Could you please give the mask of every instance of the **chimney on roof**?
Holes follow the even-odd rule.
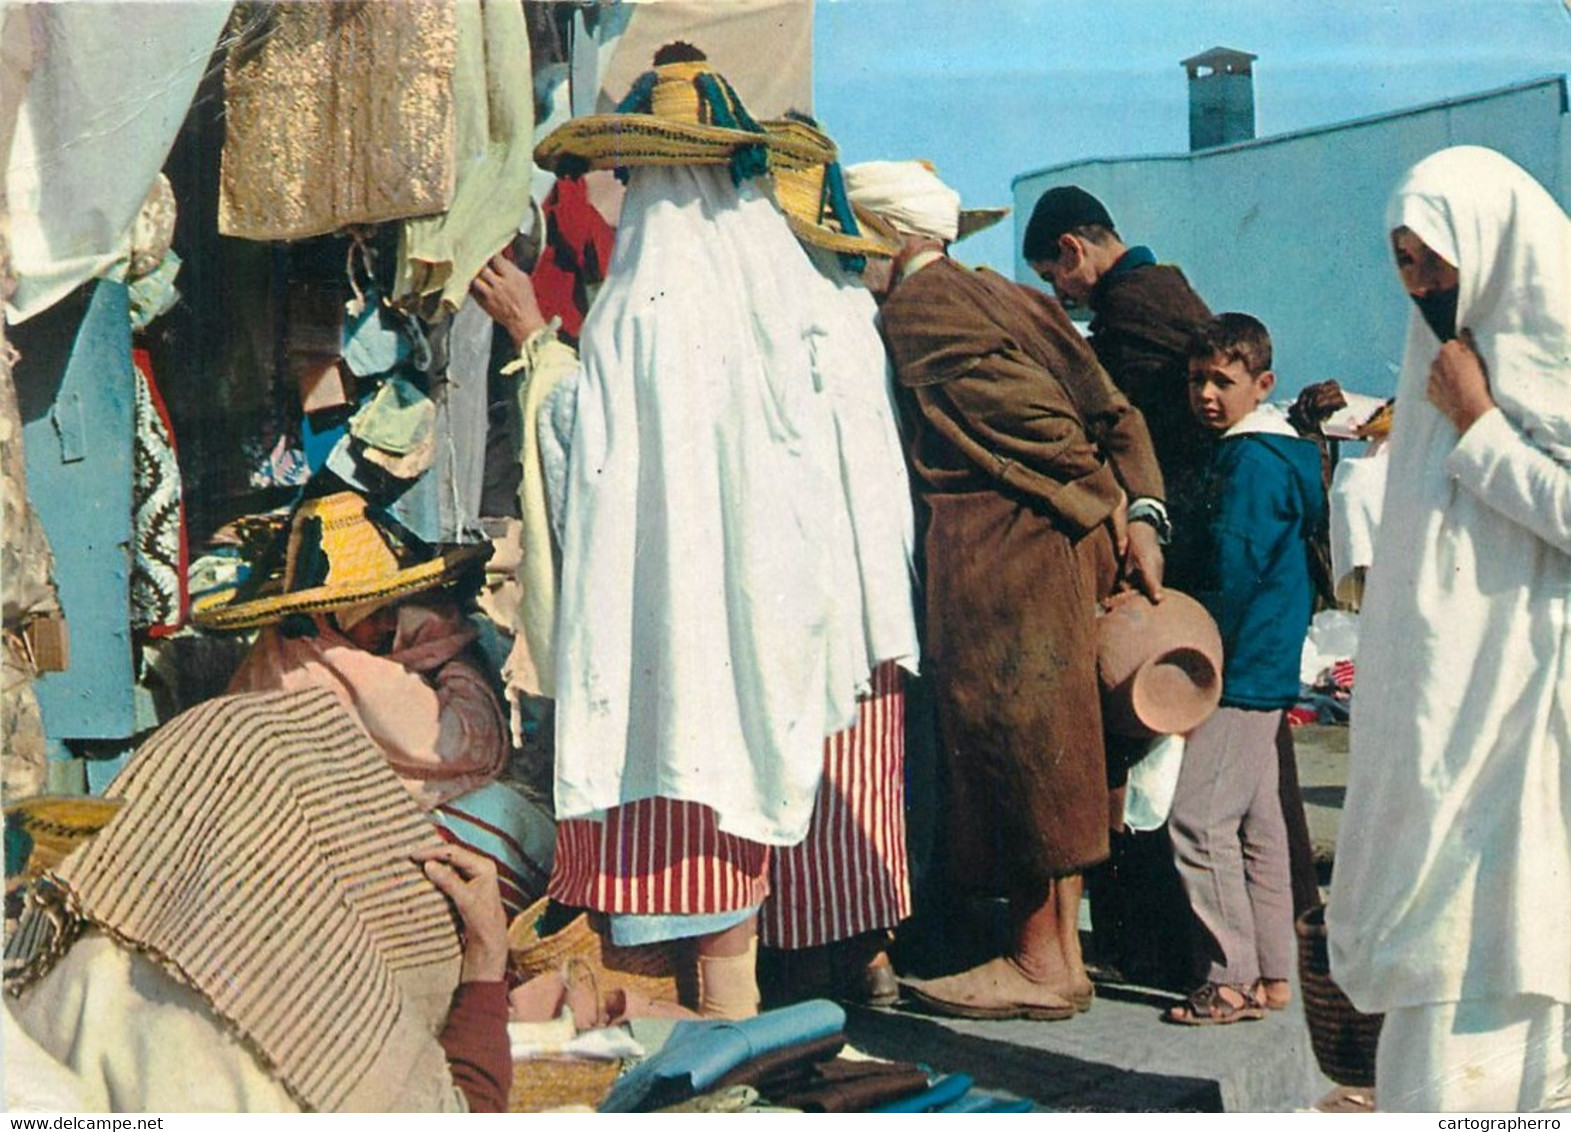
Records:
[[[1255,132],[1252,64],[1257,55],[1222,47],[1215,47],[1181,62],[1188,74],[1190,114],[1190,150],[1195,151],[1253,139]]]

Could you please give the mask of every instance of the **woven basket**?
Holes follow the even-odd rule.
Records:
[[[1315,1057],[1323,1073],[1339,1085],[1367,1088],[1374,1087],[1376,1052],[1384,1015],[1360,1013],[1330,976],[1324,905],[1305,911],[1296,922],[1299,951],[1299,970],[1305,1010]]]
[[[535,1112],[575,1105],[597,1109],[609,1094],[620,1072],[621,1062],[558,1058],[554,1059],[538,1058],[514,1064],[508,1106],[510,1113]]]
[[[543,973],[562,970],[571,960],[588,964],[601,991],[621,988],[636,991],[654,1002],[677,1003],[697,1001],[694,964],[678,942],[622,948],[613,945],[585,913],[578,916],[560,930],[542,939],[537,927],[549,904],[544,897],[515,917],[509,928],[509,967],[521,983]]]

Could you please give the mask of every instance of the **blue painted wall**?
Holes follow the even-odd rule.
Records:
[[[70,661],[67,671],[42,675],[35,685],[48,737],[55,742],[71,739],[116,740],[133,735],[134,723],[129,588],[132,509],[132,466],[134,391],[127,292],[123,284],[101,281],[95,287],[62,373],[30,373],[30,389],[21,389],[27,351],[18,370],[19,400],[40,406],[23,424],[29,495],[48,535],[55,559],[55,575],[69,630]]]

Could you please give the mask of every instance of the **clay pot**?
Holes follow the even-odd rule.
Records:
[[[1156,605],[1139,592],[1120,593],[1109,599],[1098,621],[1098,666],[1106,729],[1116,734],[1139,737],[1187,733],[1206,719],[1218,706],[1222,688],[1222,645],[1217,626],[1202,605],[1187,595],[1167,588],[1163,601]]]

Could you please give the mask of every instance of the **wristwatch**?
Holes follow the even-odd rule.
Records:
[[[1128,520],[1132,523],[1139,522],[1148,524],[1157,531],[1159,545],[1166,547],[1171,542],[1172,528],[1165,505],[1160,501],[1149,498],[1139,498],[1129,505]]]

